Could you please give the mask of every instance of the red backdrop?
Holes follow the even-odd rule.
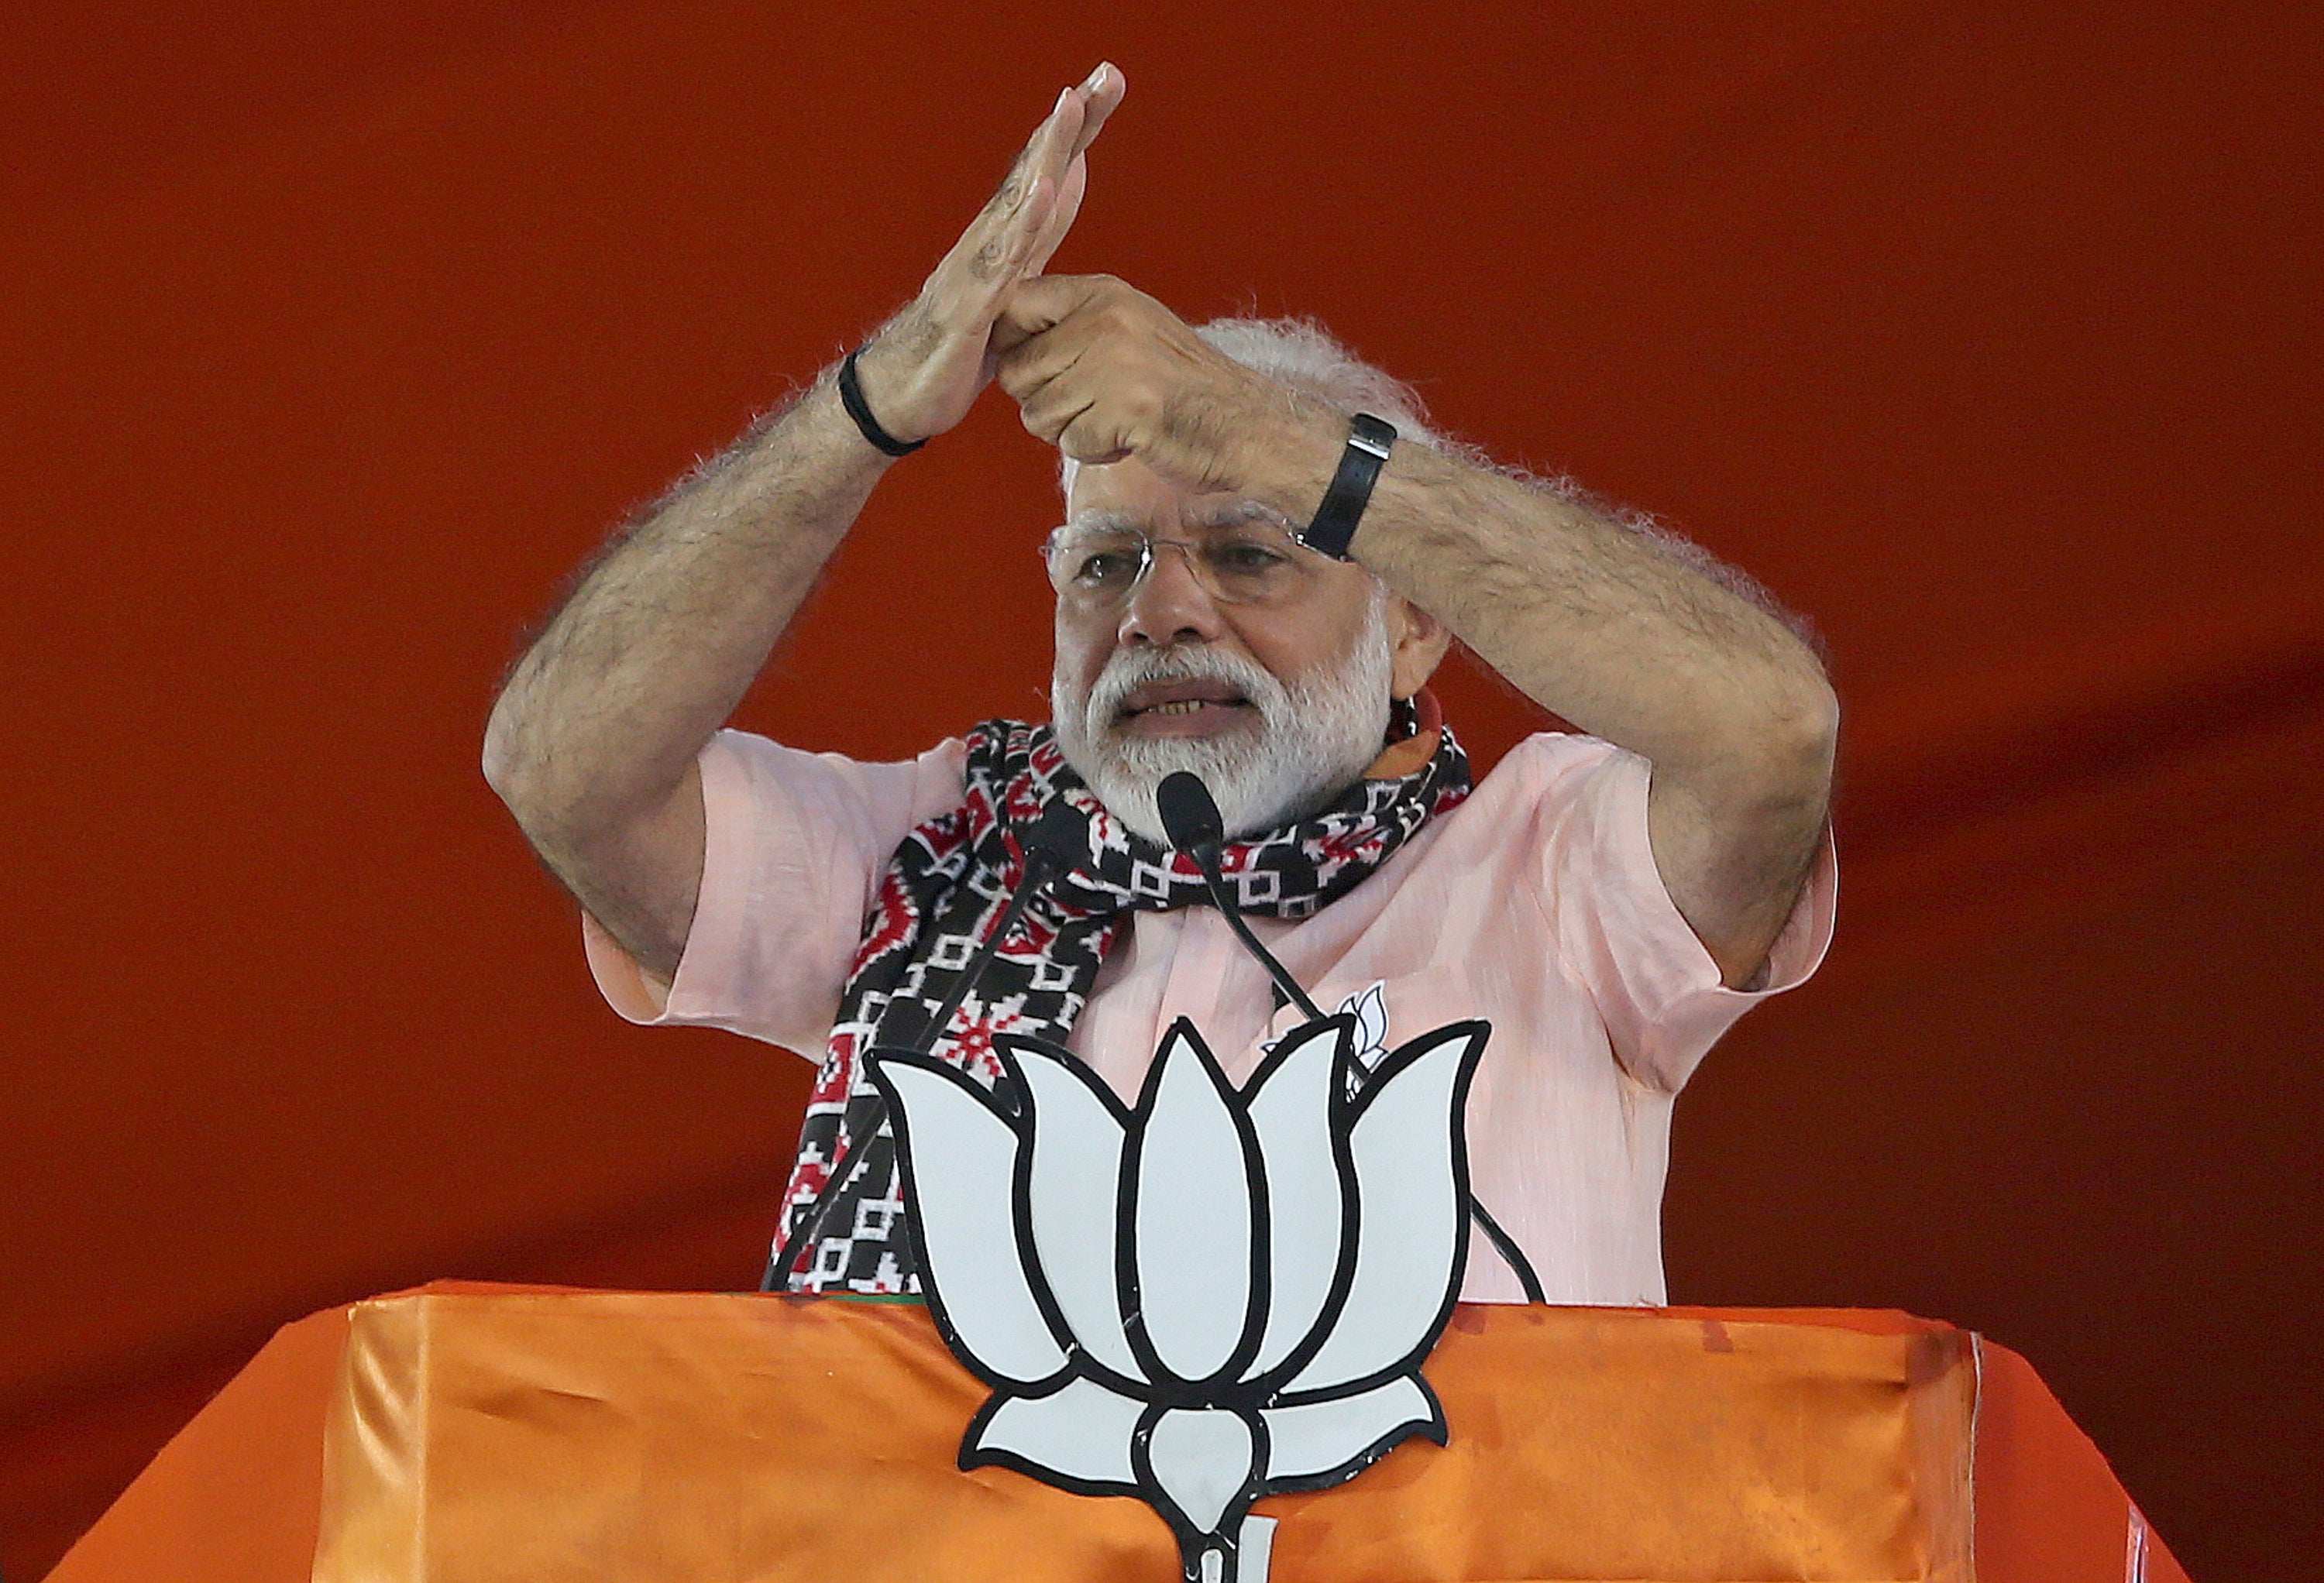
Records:
[[[2319,552],[2315,169],[2309,8],[1680,5],[1665,7],[1181,5],[1130,19],[1036,4],[839,13],[757,4],[38,4],[5,23],[5,474],[10,514],[1,893],[12,927],[0,1341],[0,1569],[33,1578],[273,1324],[322,1304],[438,1275],[737,1288],[756,1275],[807,1067],[742,1039],[625,1028],[588,988],[570,910],[534,867],[475,769],[483,711],[516,633],[611,523],[909,293],[1061,85],[1111,55],[1131,81],[1061,268],[1118,272],[1187,313],[1308,311],[1423,387],[1452,430],[1650,509],[1759,575],[1827,633],[1846,708],[1841,940],[1820,980],[1743,1025],[1682,1104],[1667,1218],[1673,1296],[1694,1303],[1893,1304],[1986,1330],[2039,1366],[2198,1577],[2293,1577],[2324,1541],[2308,1479],[2323,1401],[2308,1366],[2324,871],[2324,556]],[[899,755],[983,714],[1040,709],[1047,597],[1029,548],[1050,520],[1049,462],[1000,400],[894,475],[742,720],[802,745]],[[1488,761],[1535,722],[1473,673],[1445,687],[1453,718]]]

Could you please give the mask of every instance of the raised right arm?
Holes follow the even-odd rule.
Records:
[[[704,817],[696,757],[751,684],[890,461],[855,433],[826,372],[791,408],[685,483],[598,560],[512,670],[493,710],[484,741],[484,772],[544,861],[587,911],[656,979],[673,975],[691,922],[703,862]]]
[[[510,674],[486,726],[484,771],[543,860],[587,911],[665,986],[675,971],[691,924],[704,862],[704,817],[696,756],[740,701],[890,462],[853,427],[827,369],[800,398],[684,482],[600,556]],[[1084,182],[1083,153],[1122,94],[1120,71],[1104,65],[1061,97],[990,202],[911,302],[867,346],[857,367],[868,405],[892,436],[915,440],[952,428],[992,375],[991,324],[1015,282],[1042,269],[1076,214]]]

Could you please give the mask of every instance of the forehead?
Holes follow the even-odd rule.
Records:
[[[1165,479],[1132,457],[1119,463],[1079,468],[1066,501],[1067,521],[1145,529],[1212,525],[1259,518],[1276,518],[1271,511],[1234,492],[1194,491]]]

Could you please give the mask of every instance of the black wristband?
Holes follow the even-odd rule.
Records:
[[[1370,414],[1357,413],[1351,419],[1351,434],[1333,476],[1312,521],[1294,536],[1305,547],[1340,560],[1349,560],[1348,548],[1385,462],[1397,437],[1394,426]]]
[[[925,439],[908,442],[897,439],[882,428],[873,416],[861,389],[856,363],[863,348],[859,347],[850,352],[839,371],[837,384],[843,405],[868,443],[889,456],[900,457],[915,452],[927,443]]]

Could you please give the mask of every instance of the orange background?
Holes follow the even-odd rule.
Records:
[[[475,772],[482,714],[517,631],[613,521],[908,294],[1061,85],[1110,54],[1131,80],[1060,269],[1114,272],[1188,313],[1309,311],[1422,386],[1451,429],[1653,511],[1757,574],[1826,632],[1846,708],[1840,943],[1819,981],[1744,1024],[1681,1106],[1667,1217],[1672,1294],[1687,1303],[1891,1304],[1986,1330],[2039,1367],[2196,1577],[2292,1577],[2324,1542],[2310,1478],[2324,1400],[2310,1364],[2324,860],[2324,554],[2319,554],[2313,25],[2309,7],[1853,5],[1077,7],[812,10],[770,4],[31,4],[4,23],[5,635],[8,1076],[0,1282],[0,1569],[32,1578],[277,1322],[333,1302],[442,1275],[718,1288],[752,1281],[793,1138],[806,1063],[733,1037],[628,1030],[588,988],[573,922]],[[1047,597],[1029,548],[1052,518],[1048,461],[1000,399],[893,476],[742,719],[803,746],[900,755],[984,714],[1041,709]],[[1445,686],[1450,714],[1488,761],[1533,723],[1510,695],[1469,673]]]

